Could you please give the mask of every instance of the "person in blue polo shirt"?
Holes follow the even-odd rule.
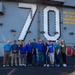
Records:
[[[42,65],[43,63],[43,50],[42,52],[43,48],[42,40],[39,40],[39,44],[38,42],[36,50],[37,56],[36,54],[37,58],[37,65]]]
[[[52,40],[48,41],[50,42],[49,45],[49,56],[51,64],[51,66],[54,66],[54,43],[53,45]]]
[[[21,46],[20,47],[20,56],[21,62],[20,66],[26,66],[26,62],[27,52],[27,48],[25,43],[23,42]]]
[[[16,40],[14,40],[14,44],[12,44],[11,48],[12,54],[11,65],[12,67],[14,63],[17,67],[18,66],[17,61],[18,48],[18,44],[16,44]]]
[[[27,46],[26,44],[27,50],[27,62],[28,66],[32,66],[32,60],[33,48],[31,41],[29,39]]]
[[[36,65],[36,48],[37,46],[36,39],[33,39],[33,44],[32,42],[33,46],[33,50],[34,48],[33,55],[33,59],[32,62],[33,60],[33,65]]]
[[[4,57],[3,62],[3,67],[8,66],[9,66],[9,62],[10,52],[11,46],[10,45],[10,41],[7,41],[7,44],[5,44],[2,50],[3,52]]]

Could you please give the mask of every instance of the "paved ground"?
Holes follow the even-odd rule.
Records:
[[[75,75],[75,65],[74,67],[75,63],[75,57],[71,56],[72,57],[67,57],[67,65],[69,66],[65,67],[64,66],[63,68],[61,64],[61,67],[48,67],[39,66],[25,67],[11,67],[11,66],[3,68],[2,66],[2,62],[3,58],[0,58],[0,75]],[[60,62],[62,63],[62,61]]]

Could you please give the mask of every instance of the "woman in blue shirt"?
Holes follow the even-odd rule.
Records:
[[[26,66],[26,60],[27,52],[27,48],[24,42],[23,42],[21,46],[20,47],[20,53],[21,65],[19,66]]]
[[[27,48],[27,62],[28,66],[32,66],[32,60],[33,48],[31,41],[29,39],[27,46],[26,44]]]

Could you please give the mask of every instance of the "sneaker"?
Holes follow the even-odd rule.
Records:
[[[60,67],[60,64],[55,64],[55,67]]]
[[[46,65],[47,64],[42,65],[45,67]]]
[[[2,66],[5,67],[5,65]]]
[[[15,66],[18,66],[18,64],[15,64]]]
[[[49,65],[52,67],[54,67],[54,64]]]
[[[47,64],[47,67],[49,67],[49,64]]]
[[[22,64],[19,64],[19,66],[22,66]]]
[[[63,64],[63,67],[67,67],[67,65],[65,64]]]
[[[60,65],[59,63],[57,67],[60,67]]]
[[[55,67],[57,67],[57,64],[55,64]]]
[[[24,64],[21,65],[24,66]]]
[[[26,66],[26,64],[22,65],[25,66]]]

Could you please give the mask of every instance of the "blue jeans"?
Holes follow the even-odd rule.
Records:
[[[55,54],[56,64],[60,64],[60,54],[56,55],[58,54]]]
[[[43,53],[40,51],[38,51],[38,54],[36,54],[37,59],[36,62],[38,65],[42,65],[43,63],[43,58],[44,60],[43,56]]]
[[[44,64],[49,64],[49,58],[48,54],[44,53]]]

